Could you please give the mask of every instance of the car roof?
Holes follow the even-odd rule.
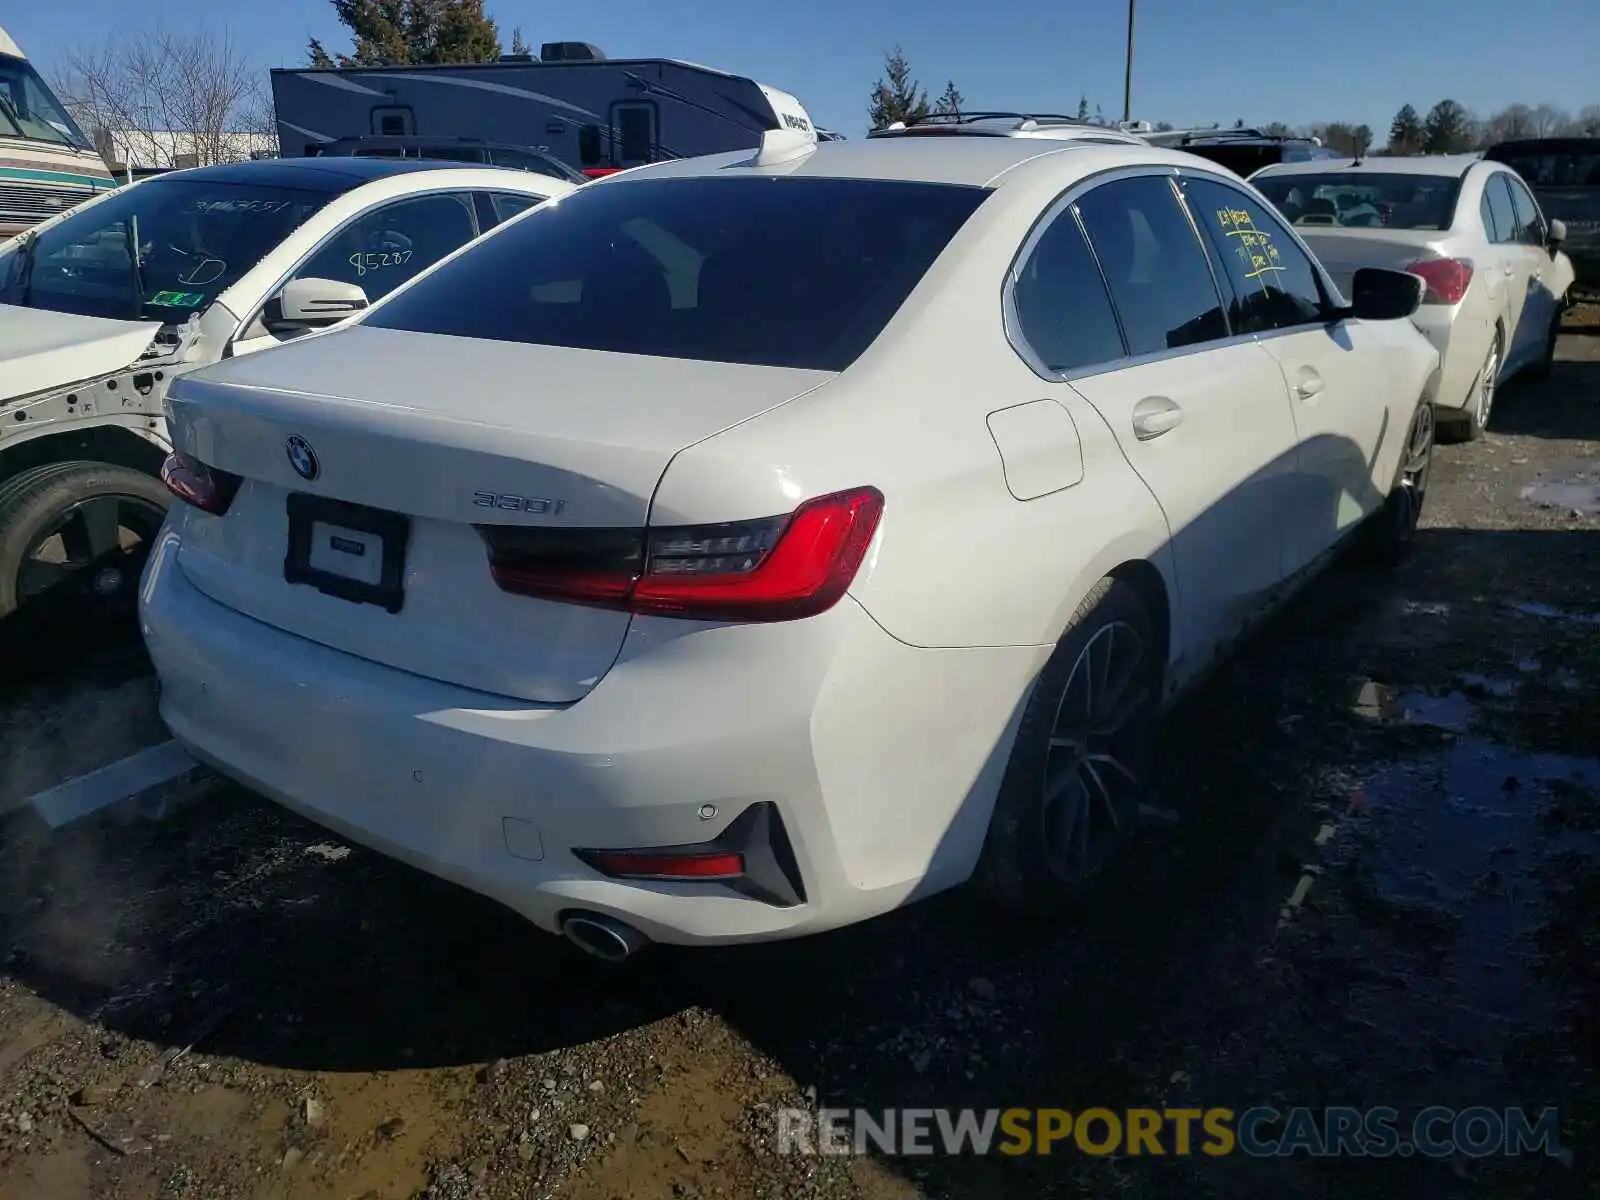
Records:
[[[884,138],[819,143],[805,157],[758,167],[750,150],[652,164],[627,170],[586,186],[614,186],[645,178],[680,178],[718,175],[724,173],[934,183],[986,187],[997,187],[1001,177],[1030,161],[1058,155],[1071,155],[1070,162],[1082,164],[1084,174],[1121,165],[1187,166],[1215,173],[1216,165],[1190,154],[1157,148],[1141,142],[1125,144],[1029,138],[979,136]]]
[[[1482,158],[1476,154],[1453,155],[1401,156],[1381,156],[1356,159],[1329,159],[1289,162],[1271,165],[1253,173],[1252,178],[1277,177],[1300,174],[1362,173],[1375,174],[1408,174],[1458,178]]]
[[[244,184],[335,193],[345,192],[373,181],[420,171],[461,168],[460,164],[443,161],[425,160],[319,156],[311,158],[266,159],[194,168],[171,172],[156,178],[189,180],[199,182]]]

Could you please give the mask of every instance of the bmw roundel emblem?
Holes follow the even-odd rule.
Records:
[[[310,444],[302,437],[295,435],[288,438],[285,444],[286,453],[293,468],[302,478],[308,481],[315,480],[321,472],[318,459]]]

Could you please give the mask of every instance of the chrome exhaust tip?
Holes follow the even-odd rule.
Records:
[[[645,935],[627,924],[605,915],[580,911],[567,914],[561,921],[561,932],[565,938],[587,953],[606,962],[621,963],[649,944]]]

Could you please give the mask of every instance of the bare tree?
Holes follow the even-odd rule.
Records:
[[[110,161],[139,161],[162,167],[205,165],[249,157],[250,147],[235,135],[242,133],[263,133],[274,127],[264,73],[252,67],[227,33],[200,28],[178,32],[158,26],[137,34],[112,34],[102,43],[71,52],[52,82],[57,93]]]

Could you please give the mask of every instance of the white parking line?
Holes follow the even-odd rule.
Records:
[[[131,755],[109,765],[36,794],[27,801],[54,830],[110,805],[133,798],[151,789],[181,779],[199,766],[175,741],[169,740]]]

